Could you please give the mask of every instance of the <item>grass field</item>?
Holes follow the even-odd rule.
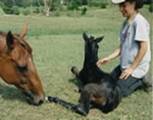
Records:
[[[82,33],[86,31],[96,36],[104,35],[105,37],[104,41],[100,43],[99,56],[103,56],[107,55],[113,51],[117,47],[119,43],[118,38],[119,29],[123,19],[118,11],[118,8],[103,9],[96,9],[88,11],[87,15],[83,16],[77,16],[70,17],[63,15],[59,17],[28,16],[27,17],[21,16],[0,16],[0,30],[6,31],[11,30],[19,32],[24,22],[28,21],[30,26],[28,36],[28,41],[31,45],[33,49],[34,60],[38,70],[40,76],[42,80],[46,95],[57,96],[65,100],[74,103],[78,103],[79,94],[73,90],[76,88],[74,78],[70,71],[71,66],[76,65],[81,69],[83,61],[83,57],[84,43],[82,37]],[[123,99],[120,105],[112,112],[108,114],[104,114],[98,110],[95,109],[90,111],[89,115],[87,117],[83,117],[64,108],[62,106],[45,102],[45,103],[38,107],[32,106],[27,104],[22,94],[15,87],[7,85],[1,79],[0,84],[0,120],[152,120],[152,93],[147,93],[141,90],[136,92],[130,96]],[[119,60],[116,60],[104,66],[103,65],[103,70],[110,72],[117,64]],[[142,12],[150,22],[153,29],[153,15],[143,8]]]

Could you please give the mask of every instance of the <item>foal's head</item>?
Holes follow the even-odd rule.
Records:
[[[12,34],[10,30],[7,34],[5,33],[1,34],[1,41],[5,40],[4,48],[6,49],[1,49],[0,62],[1,67],[0,70],[0,75],[4,80],[6,82],[9,84],[13,84],[14,85],[18,88],[22,90],[22,92],[26,95],[28,102],[30,102],[32,104],[37,105],[41,104],[44,100],[44,93],[42,84],[38,75],[33,61],[32,54],[32,49],[28,43],[26,42],[25,37],[27,30],[24,28],[22,32],[19,34]]]
[[[99,48],[98,44],[101,40],[102,42],[102,39],[105,37],[101,36],[103,37],[98,37],[96,38],[92,36],[89,36],[85,33],[83,33],[83,38],[85,42],[85,53],[86,57],[90,60],[91,58],[93,61],[94,62],[98,60],[98,48]]]

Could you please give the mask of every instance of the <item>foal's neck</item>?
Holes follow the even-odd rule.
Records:
[[[98,68],[96,64],[97,60],[98,62],[98,57],[97,56],[93,56],[86,54],[85,55],[84,64],[84,68],[88,68],[93,69]]]

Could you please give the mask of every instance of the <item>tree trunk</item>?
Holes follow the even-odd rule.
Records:
[[[49,16],[50,14],[50,1],[53,1],[51,0],[44,0],[44,11],[46,16]]]

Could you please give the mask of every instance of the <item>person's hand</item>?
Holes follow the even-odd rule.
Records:
[[[97,66],[99,67],[103,64],[105,64],[109,62],[109,60],[106,56],[106,58],[100,59],[97,61]]]
[[[133,73],[133,69],[130,67],[124,70],[123,71],[120,76],[119,78],[125,80]]]

